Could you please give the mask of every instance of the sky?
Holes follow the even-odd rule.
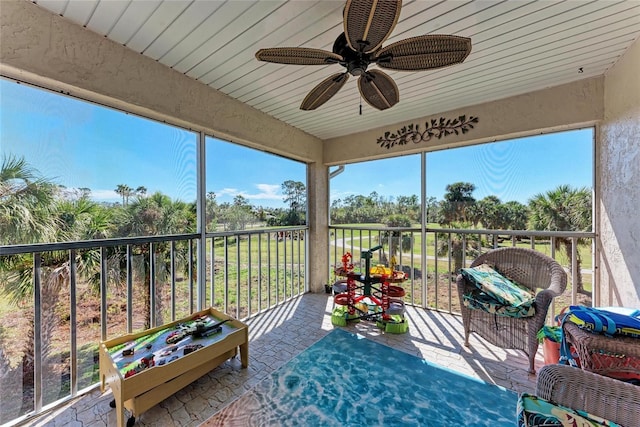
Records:
[[[115,202],[122,199],[114,190],[122,183],[134,189],[143,185],[149,194],[159,191],[175,199],[190,202],[196,199],[196,133],[0,78],[0,154],[22,157],[45,178],[68,188],[90,188],[93,200]],[[589,128],[476,146],[432,152],[427,155],[427,196],[442,199],[447,183],[470,182],[477,186],[473,196],[478,200],[488,195],[496,195],[503,201],[516,200],[524,203],[535,194],[551,190],[561,184],[591,188],[593,179],[593,130]],[[232,202],[235,196],[242,195],[251,205],[267,207],[284,207],[281,184],[288,180],[306,182],[305,164],[208,137],[206,138],[207,192],[214,192],[219,203]],[[345,171],[331,180],[331,201],[357,194],[368,195],[374,191],[388,199],[402,195],[420,195],[420,155],[413,155],[362,163],[346,165]]]
[[[494,194],[503,202],[514,200],[524,204],[535,195],[555,189],[558,185],[566,184],[576,188],[593,188],[593,128],[578,130],[561,132],[445,150],[427,153],[426,160],[426,195],[441,200],[446,192],[446,185],[458,182],[468,182],[477,186],[472,196],[477,200]],[[343,198],[354,193],[353,189],[359,189],[361,193],[367,195],[374,191],[381,195],[420,195],[420,155],[411,155],[350,165],[346,166],[345,172],[332,179],[332,197]]]

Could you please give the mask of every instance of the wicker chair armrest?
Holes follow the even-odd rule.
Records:
[[[536,310],[542,310],[546,313],[553,299],[560,294],[551,289],[544,289],[537,293],[535,297]]]
[[[560,295],[566,290],[567,284],[567,274],[562,266],[554,260],[550,260],[551,278],[549,286],[548,285],[547,290],[554,292],[556,296]]]
[[[529,319],[532,330],[528,333],[536,333],[545,325],[547,316],[551,302],[556,295],[554,291],[547,289],[541,291],[536,295],[535,300],[535,315]],[[530,339],[534,339],[532,336]],[[537,339],[537,336],[534,338]]]
[[[625,426],[635,425],[640,418],[640,387],[614,379],[573,367],[564,365],[546,365],[538,373],[536,391],[536,395],[551,402],[574,409],[583,410],[595,415]]]

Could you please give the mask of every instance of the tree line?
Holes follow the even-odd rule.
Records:
[[[159,191],[149,195],[145,186],[134,187],[120,183],[114,191],[122,197],[122,203],[100,203],[90,199],[91,189],[84,188],[71,191],[45,179],[22,158],[7,156],[3,160],[0,176],[0,220],[1,244],[19,244],[81,240],[104,238],[196,232],[196,204],[172,199]],[[472,193],[477,189],[473,183],[458,182],[447,185],[442,201],[430,196],[425,203],[427,222],[446,227],[518,230],[584,231],[591,230],[591,191],[585,187],[577,189],[564,185],[532,197],[526,205],[516,201],[502,201],[493,194],[476,201]],[[207,193],[205,212],[208,231],[225,230],[242,230],[254,224],[265,224],[269,226],[301,225],[306,223],[306,188],[303,182],[288,180],[281,184],[285,208],[273,208],[251,205],[246,197],[237,194],[232,202],[219,203],[214,192]],[[354,195],[332,201],[330,208],[331,224],[373,223],[394,226],[409,226],[420,223],[421,211],[419,198],[415,195],[387,198],[374,191],[368,195]]]
[[[590,231],[592,222],[591,205],[591,191],[587,188],[573,188],[567,185],[561,185],[545,193],[539,193],[530,199],[526,205],[516,201],[502,201],[494,194],[478,200],[472,194],[477,189],[473,183],[463,182],[448,184],[442,200],[431,197],[426,200],[425,205],[427,222],[437,224],[444,227],[516,230]],[[331,220],[333,224],[373,223],[408,227],[420,223],[422,213],[418,196],[400,196],[396,198],[385,198],[374,191],[369,195],[352,195],[342,199],[334,200],[331,205]]]

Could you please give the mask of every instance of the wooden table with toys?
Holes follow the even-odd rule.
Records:
[[[135,417],[173,394],[207,373],[227,360],[236,356],[239,349],[242,368],[248,367],[248,328],[245,324],[211,308],[193,314],[183,319],[151,329],[101,342],[99,350],[101,387],[103,393],[109,385],[114,397],[111,406],[116,408],[118,427],[124,427],[125,408],[132,412],[125,425],[131,427],[135,422]]]

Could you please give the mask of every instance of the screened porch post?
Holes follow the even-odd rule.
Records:
[[[307,223],[309,227],[307,262],[307,289],[312,292],[323,292],[323,285],[328,282],[329,262],[328,215],[329,198],[328,189],[328,167],[322,163],[316,162],[307,164]]]

